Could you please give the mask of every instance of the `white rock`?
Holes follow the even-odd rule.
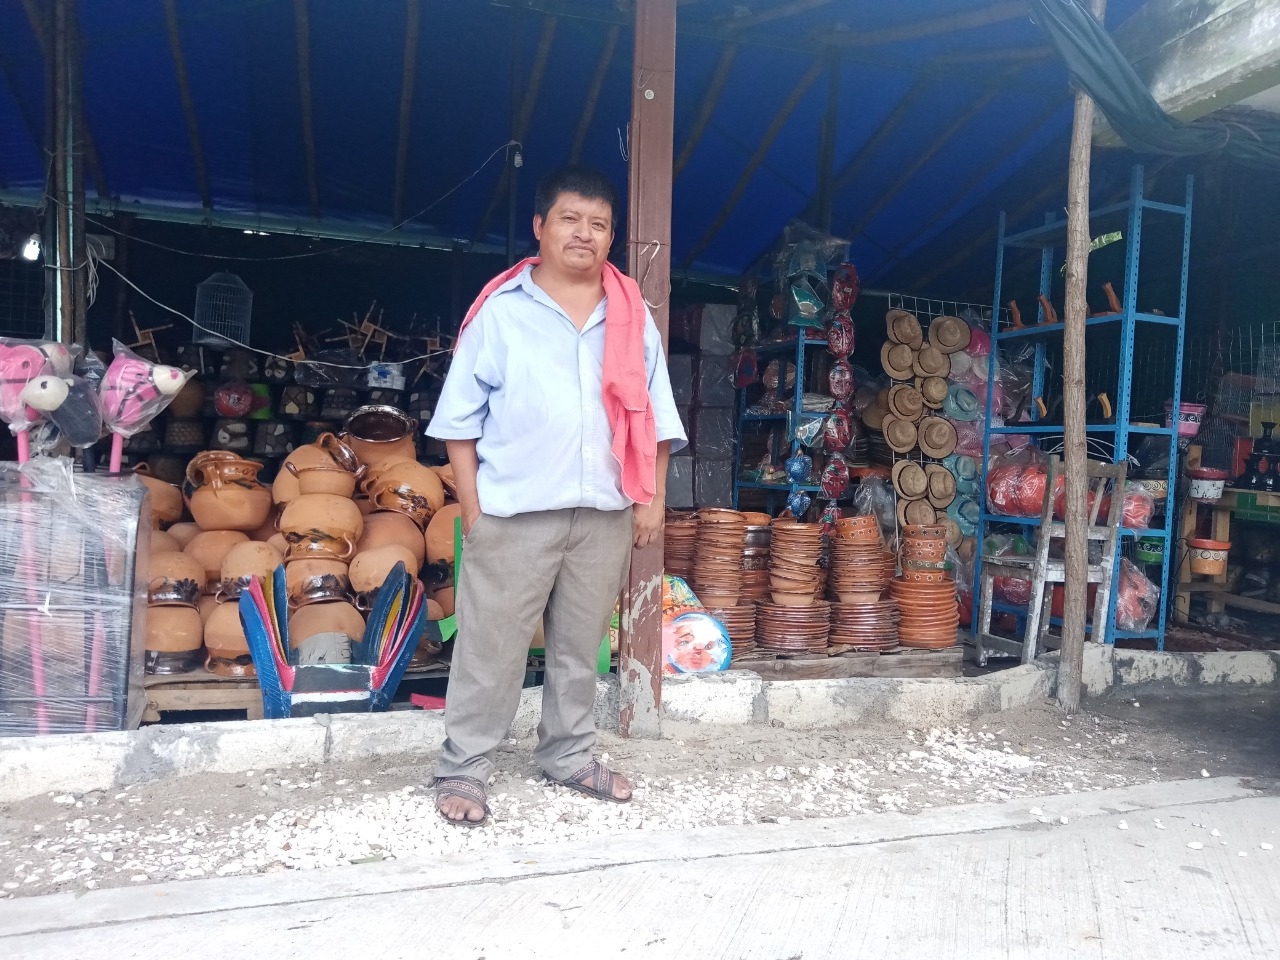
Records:
[[[1199,850],[1203,848],[1203,843],[1198,841],[1191,841],[1187,843],[1187,848],[1195,850]]]
[[[1238,852],[1238,857],[1245,858],[1249,855],[1248,854],[1247,852],[1242,850]]]
[[[1039,816],[1043,815],[1042,809],[1038,807],[1034,807],[1030,809],[1029,814],[1033,816]]]
[[[1201,774],[1202,778],[1208,778],[1210,775],[1207,769],[1202,769]]]
[[[1210,836],[1217,838],[1221,836],[1220,831],[1216,828],[1210,830]]]
[[[1268,851],[1273,850],[1273,844],[1266,842],[1261,842],[1259,846],[1261,850]]]
[[[1122,820],[1117,825],[1120,830],[1128,830],[1129,828],[1127,822],[1128,821]]]

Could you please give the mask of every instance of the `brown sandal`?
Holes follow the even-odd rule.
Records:
[[[453,777],[437,777],[434,781],[437,791],[436,809],[443,819],[450,824],[468,827],[475,827],[488,824],[491,814],[487,801],[485,785],[475,778],[457,776]],[[466,818],[452,818],[444,814],[440,807],[441,799],[458,798],[473,801],[481,807],[483,812],[482,819],[474,821]]]
[[[597,759],[593,759],[589,764],[567,779],[558,780],[547,775],[549,781],[594,798],[620,804],[629,802],[633,797],[619,798],[612,793],[616,775]]]

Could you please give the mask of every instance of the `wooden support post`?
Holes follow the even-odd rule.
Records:
[[[593,118],[608,71],[615,53],[621,30],[621,25],[613,25],[608,29],[592,80],[588,89],[568,158],[569,165],[576,165],[579,161],[586,136]]]
[[[399,124],[392,217],[392,223],[398,227],[402,224],[404,215],[404,200],[409,152],[413,98],[416,73],[416,62],[421,16],[421,0],[406,0],[406,24],[403,59],[402,89],[399,113]]]
[[[192,151],[198,189],[203,207],[209,211],[212,207],[211,196],[198,122],[181,42],[181,36],[175,0],[164,0],[167,32],[171,55],[174,61],[175,71]]]
[[[1057,700],[1064,713],[1073,714],[1080,708],[1087,606],[1088,554],[1087,455],[1085,371],[1085,340],[1088,311],[1086,292],[1090,243],[1090,171],[1095,105],[1088,95],[1081,91],[1076,94],[1068,177],[1065,301],[1063,315],[1063,370],[1064,468],[1066,476],[1064,608],[1057,687]],[[1100,22],[1105,14],[1106,0],[1092,0],[1091,11]],[[1108,625],[1094,622],[1094,630],[1101,633]]]
[[[46,322],[47,332],[63,343],[79,343],[87,347],[87,245],[84,216],[83,158],[79,119],[82,90],[78,43],[79,33],[76,0],[54,0],[52,11],[51,62],[52,83],[50,164],[53,193],[56,202],[51,211],[53,218],[53,249],[47,260],[46,289],[52,290]]]
[[[637,281],[652,311],[665,348],[668,341],[673,139],[677,0],[650,0],[636,5],[628,197],[627,253],[629,274]],[[620,686],[619,731],[624,737],[656,737],[660,735],[663,550],[660,536],[656,544],[633,552],[628,580],[621,602],[619,674]]]
[[[824,68],[824,61],[819,60],[814,62],[799,80],[772,120],[730,194],[716,217],[698,242],[686,255],[681,266],[687,269],[721,231],[745,192],[752,178],[764,160],[786,122]]]
[[[317,163],[313,115],[313,100],[312,96],[310,26],[308,0],[294,0],[295,32],[301,120],[306,164],[308,193],[312,219],[320,219],[320,208],[318,188]]]

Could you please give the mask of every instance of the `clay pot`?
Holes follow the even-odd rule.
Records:
[[[444,617],[452,616],[455,611],[455,592],[453,586],[439,588],[433,593],[432,597],[440,606],[443,612]]]
[[[356,503],[361,512],[366,518],[377,511],[377,506],[365,497],[361,496],[356,498],[354,502]]]
[[[425,600],[425,616],[427,621],[435,621],[444,619],[445,615],[441,606],[438,602],[432,599]]]
[[[174,523],[182,519],[184,508],[182,491],[176,486],[151,476],[149,466],[143,462],[134,468],[135,474],[148,490],[153,522],[157,525]]]
[[[347,599],[350,592],[348,564],[340,561],[327,559],[292,560],[285,565],[286,586],[290,608],[295,608],[318,602]]]
[[[352,641],[362,640],[366,621],[354,605],[345,600],[305,605],[289,614],[289,641],[291,649],[295,649],[319,633],[336,633],[344,635]]]
[[[205,594],[200,597],[197,607],[203,623],[207,624],[209,619],[217,608],[222,605],[215,595]]]
[[[261,527],[268,518],[272,501],[272,491],[258,482],[257,477],[262,465],[225,451],[207,451],[198,455],[189,463],[183,492],[193,518],[202,530],[249,531]]]
[[[248,587],[253,577],[257,577],[262,583],[265,591],[269,589],[276,569],[283,561],[282,554],[268,543],[250,541],[233,546],[224,558],[220,572],[221,581],[217,593],[221,600],[228,601],[239,597],[240,593]]]
[[[181,552],[182,547],[176,539],[164,531],[154,530],[151,534],[150,553],[153,554],[171,552]]]
[[[182,551],[197,562],[204,568],[206,585],[217,582],[221,576],[221,566],[228,552],[237,544],[249,542],[247,534],[239,531],[203,531],[196,535]]]
[[[329,494],[350,499],[354,494],[358,478],[356,474],[348,471],[335,464],[327,465],[320,464],[302,467],[286,462],[285,469],[297,479],[300,495],[321,494]]]
[[[389,544],[356,554],[350,565],[349,573],[352,590],[361,593],[372,593],[379,589],[397,563],[404,563],[410,575],[417,575],[417,568],[414,555],[410,550],[396,544]]]
[[[400,461],[371,470],[361,484],[362,490],[379,509],[401,512],[413,519],[420,529],[424,529],[434,515],[444,504],[444,487],[439,477],[432,469],[414,461]]]
[[[187,521],[172,524],[165,532],[178,543],[178,549],[184,549],[196,535],[202,531],[195,523]]]
[[[199,650],[203,642],[203,624],[199,613],[194,607],[182,606],[159,606],[149,608],[147,612],[145,650],[163,653],[179,653]]]
[[[206,572],[201,563],[191,556],[180,552],[162,552],[152,554],[148,559],[148,604],[153,605],[184,605],[194,608],[206,583]]]
[[[365,517],[363,533],[357,545],[357,552],[362,553],[391,544],[396,544],[410,551],[414,556],[415,564],[410,571],[416,573],[426,559],[426,544],[415,523],[404,514],[392,511],[374,512]]]
[[[342,438],[355,452],[360,462],[371,469],[402,461],[416,461],[415,433],[418,425],[416,420],[394,407],[382,405],[368,405],[355,410],[345,423]]]
[[[251,540],[261,542],[268,542],[279,530],[278,524],[282,507],[273,504],[267,518],[261,526],[251,531],[247,531]]]
[[[272,546],[280,553],[282,557],[287,554],[289,545],[287,540],[282,533],[277,532],[270,537],[266,542]]]
[[[206,393],[205,386],[203,382],[193,377],[187,380],[183,387],[171,400],[166,412],[172,417],[179,419],[192,419],[200,417],[203,410]]]
[[[206,671],[222,676],[243,677],[257,676],[239,613],[239,603],[232,601],[218,604],[205,624],[204,631],[205,646],[208,654],[205,664]]]
[[[324,556],[348,561],[355,555],[355,546],[363,532],[364,519],[358,507],[349,499],[328,494],[311,494],[300,496],[288,504],[282,514],[280,524],[281,530],[289,544],[288,559]]]
[[[442,560],[452,566],[455,556],[455,520],[461,516],[461,506],[457,504],[449,504],[437,511],[428,524],[424,536],[427,562],[434,563]]]
[[[314,442],[297,447],[285,460],[276,478],[272,491],[275,503],[286,504],[301,495],[301,491],[298,478],[291,469],[301,470],[318,467],[327,469],[338,468],[358,477],[361,465],[354,451],[343,441],[330,432],[320,434]]]

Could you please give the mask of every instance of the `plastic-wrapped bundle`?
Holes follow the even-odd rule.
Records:
[[[73,474],[71,460],[38,458],[26,464],[0,463],[0,599],[4,617],[0,635],[0,737],[126,729],[137,724],[141,718],[146,586],[137,569],[138,556],[147,556],[151,525],[143,484],[134,477]]]

